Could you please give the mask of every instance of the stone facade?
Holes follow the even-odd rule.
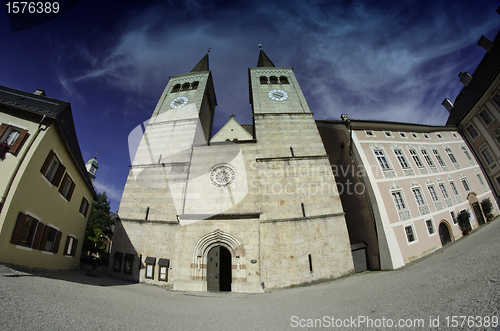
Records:
[[[254,123],[250,130],[243,128],[233,117],[210,141],[216,98],[206,56],[190,73],[171,77],[141,138],[122,197],[113,245],[111,275],[171,287],[176,290],[203,291],[213,287],[213,277],[222,279],[229,276],[231,290],[237,292],[258,292],[344,276],[354,271],[349,239],[339,195],[330,165],[313,117],[291,68],[275,67],[261,50],[258,67],[249,69],[250,93]],[[221,247],[220,266],[208,254],[216,247]],[[224,260],[223,251],[229,252],[231,258]]]

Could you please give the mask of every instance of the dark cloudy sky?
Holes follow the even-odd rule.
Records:
[[[25,91],[46,90],[47,96],[71,102],[76,129],[84,159],[89,160],[99,151],[96,186],[99,191],[106,191],[112,203],[112,211],[117,210],[129,169],[130,161],[127,138],[132,129],[149,118],[170,76],[190,71],[211,47],[210,64],[218,103],[213,134],[234,114],[241,124],[252,123],[248,95],[248,67],[256,66],[260,44],[276,66],[292,66],[316,120],[339,119],[341,113],[348,113],[351,118],[386,120],[444,125],[449,114],[440,104],[446,96],[453,101],[461,88],[457,75],[461,71],[473,72],[485,52],[476,44],[482,34],[492,40],[500,28],[500,15],[495,13],[500,1],[480,0],[319,1],[252,1],[166,0],[120,1],[82,0],[71,10],[54,20],[31,29],[13,33],[5,10],[0,12],[0,85]]]

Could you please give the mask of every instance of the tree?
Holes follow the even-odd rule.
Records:
[[[487,221],[491,221],[493,217],[492,213],[493,209],[493,206],[491,202],[490,198],[486,198],[481,201],[481,206],[484,213],[487,219]]]
[[[471,230],[470,219],[470,215],[468,210],[462,210],[458,215],[457,217],[459,226],[463,234],[464,235],[469,234],[472,229]]]
[[[110,203],[107,199],[106,192],[96,194],[97,198],[93,202],[90,212],[86,230],[85,238],[83,244],[82,250],[92,253],[99,253],[101,254],[105,252],[105,241],[112,238],[112,226],[116,223],[110,214]]]

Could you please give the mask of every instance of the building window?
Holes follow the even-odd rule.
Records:
[[[452,189],[453,194],[455,195],[459,195],[459,193],[454,183],[455,182],[449,182],[450,186]]]
[[[9,149],[9,153],[15,155],[20,149],[27,135],[28,130],[24,130],[20,128],[6,124],[5,122],[0,125],[0,142],[6,142],[10,148]]]
[[[414,196],[418,206],[425,205],[425,201],[421,193],[420,188],[416,188],[412,189]]]
[[[268,84],[268,80],[267,77],[263,76],[261,76],[260,79],[260,84],[265,85],[263,84]]]
[[[452,149],[448,147],[446,148],[445,149],[446,153],[447,153],[452,163],[457,163],[457,161],[454,155],[452,150],[450,150]]]
[[[430,139],[429,135],[427,133],[423,133],[424,138],[426,139]]]
[[[463,185],[465,190],[468,191],[472,190],[471,189],[469,184],[466,178],[464,177],[465,178],[461,178],[461,181]]]
[[[402,210],[407,208],[406,207],[402,194],[402,192],[392,192],[393,199],[396,206],[398,210]]]
[[[431,196],[432,201],[436,202],[439,201],[439,197],[438,197],[434,188],[434,186],[428,186],[428,189]]]
[[[477,178],[481,186],[484,186],[485,184],[480,174],[478,173],[476,173]]]
[[[78,239],[74,238],[76,237],[70,236],[68,234],[66,241],[64,252],[64,255],[71,256],[73,256],[73,258],[76,254],[78,243]]]
[[[480,151],[481,154],[485,160],[488,166],[495,162],[495,160],[491,152],[487,146],[488,145],[484,144]]]
[[[365,133],[367,137],[375,137],[374,131],[370,130],[365,130]]]
[[[407,239],[408,242],[410,243],[415,241],[416,239],[414,234],[413,227],[410,225],[405,227],[405,231]]]
[[[438,185],[442,194],[445,199],[448,199],[449,197],[449,195],[448,194],[445,186],[444,183],[439,183],[439,185]]]
[[[472,139],[473,140],[475,140],[479,135],[478,131],[475,128],[472,124],[469,124],[466,128],[466,130]]]
[[[180,91],[181,86],[180,84],[176,84],[172,89],[171,93],[174,93]]]
[[[418,167],[424,167],[418,155],[416,150],[414,149],[410,149],[409,151],[412,158],[417,166]]]
[[[429,235],[434,234],[435,232],[435,230],[432,220],[426,220],[426,224]]]
[[[183,84],[181,90],[181,91],[185,91],[190,89],[190,84],[191,83],[187,82]]]
[[[152,279],[154,279],[154,271],[156,263],[156,258],[154,257],[147,257],[145,260],[146,269],[145,274],[145,278]]]
[[[168,259],[164,259],[160,258],[158,263],[159,269],[159,278],[157,278],[161,281],[168,281],[168,271],[170,260]]]
[[[134,255],[132,254],[125,254],[124,261],[124,269],[123,273],[126,274],[132,274],[133,263]]]
[[[59,189],[59,191],[64,198],[69,201],[70,201],[75,187],[75,184],[71,178],[68,173],[66,173]]]
[[[283,84],[289,84],[289,82],[287,78],[288,77],[282,76],[280,76],[280,83]]]
[[[399,132],[399,133],[402,138],[407,138],[407,136],[405,132]]]
[[[11,243],[31,248],[37,249],[39,245],[40,241],[44,228],[44,224],[39,221],[33,217],[20,212],[18,216],[11,240]]]
[[[487,126],[494,121],[492,117],[487,110],[483,108],[479,113],[479,115],[485,123]]]
[[[386,159],[384,152],[381,150],[375,150],[374,152],[377,159],[382,169],[383,170],[390,169],[390,167]]]
[[[495,95],[492,99],[496,104],[499,108],[500,106],[500,95],[499,93],[495,93]]]
[[[431,167],[435,166],[434,165],[434,164],[430,156],[427,151],[427,150],[422,148],[421,151],[421,152],[424,157],[424,160],[425,158],[427,164]]]
[[[452,135],[454,138],[458,138],[457,134],[454,132],[453,131]]]
[[[86,217],[88,212],[89,207],[89,203],[87,199],[84,196],[82,199],[81,205],[79,211],[84,217]]]
[[[196,81],[192,83],[190,89],[192,90],[196,90],[198,88],[199,84],[199,83],[200,82]]]
[[[393,137],[392,132],[388,131],[384,131],[384,133],[386,136],[387,137]]]
[[[49,182],[58,187],[66,168],[62,165],[55,153],[51,150],[44,163],[41,169],[41,173],[46,177]]]
[[[457,218],[455,214],[455,211],[450,211],[450,212],[452,219],[452,220],[454,224],[458,224],[458,222]]]
[[[401,150],[394,150],[394,152],[402,168],[409,168],[408,164]]]
[[[412,137],[415,139],[419,139],[419,138],[417,134],[418,133],[411,133]]]
[[[466,147],[462,145],[461,148],[468,161],[472,161],[472,158]]]
[[[441,167],[445,167],[446,165],[439,152],[437,149],[433,149],[433,153]]]
[[[278,78],[274,76],[271,76],[270,79],[270,83],[273,84],[278,84]]]
[[[56,229],[50,226],[46,226],[43,233],[42,238],[40,245],[40,250],[46,251],[49,252],[57,253],[61,237],[61,232],[60,232]]]
[[[443,139],[443,137],[441,133],[436,133],[437,138],[439,139]]]

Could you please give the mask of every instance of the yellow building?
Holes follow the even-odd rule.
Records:
[[[51,269],[70,269],[78,267],[90,207],[96,194],[85,168],[75,131],[70,103],[46,97],[43,90],[37,90],[34,94],[0,86],[0,143],[7,143],[10,147],[5,159],[0,161],[0,262]]]

